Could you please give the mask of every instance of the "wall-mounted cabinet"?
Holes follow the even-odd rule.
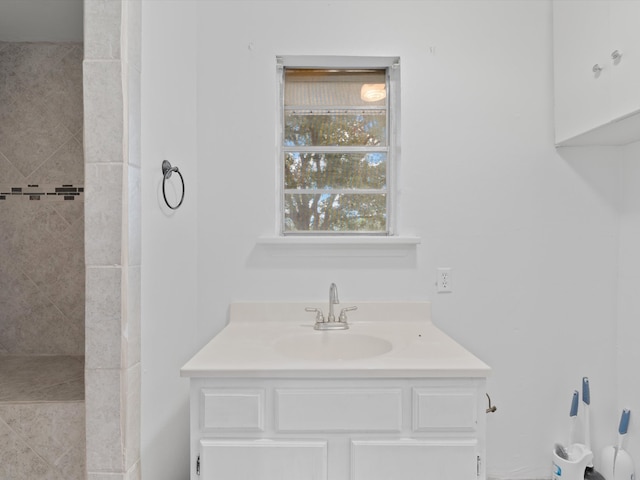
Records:
[[[561,146],[588,145],[623,145],[640,139],[640,0],[554,0],[553,7],[555,113],[556,145]]]

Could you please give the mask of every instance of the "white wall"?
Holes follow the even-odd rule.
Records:
[[[143,36],[143,172],[144,176],[143,267],[143,471],[146,478],[157,480],[186,478],[185,454],[187,446],[187,384],[176,377],[182,363],[226,324],[228,303],[239,300],[324,300],[331,281],[338,283],[342,302],[375,299],[433,301],[434,322],[494,368],[487,387],[498,410],[488,421],[488,474],[501,480],[550,477],[550,451],[554,441],[566,441],[570,396],[584,375],[591,377],[593,437],[598,451],[616,405],[615,359],[619,173],[611,150],[565,150],[560,154],[553,148],[551,49],[551,7],[549,1],[297,1],[145,2]],[[279,54],[367,55],[401,56],[402,68],[402,157],[399,231],[423,238],[415,256],[402,258],[276,258],[255,244],[259,236],[274,233],[275,198],[275,56]],[[188,196],[182,209],[167,217],[157,201],[160,160],[167,157],[185,172]],[[435,268],[453,267],[453,294],[435,294]]]
[[[200,338],[196,329],[198,288],[196,275],[198,259],[197,216],[198,167],[196,145],[196,14],[195,1],[143,1],[142,90],[142,211],[142,341],[141,352],[142,374],[142,403],[141,450],[143,478],[151,480],[179,480],[189,478],[189,452],[188,381],[179,377],[179,369],[192,355]],[[185,178],[186,196],[182,207],[174,213],[163,204],[161,186],[162,177],[161,164],[164,159],[179,167]],[[179,187],[175,173],[167,187],[168,199],[175,201],[173,186]]]
[[[618,403],[619,409],[630,408],[632,412],[627,447],[638,465],[640,461],[640,389],[640,376],[637,369],[640,364],[640,351],[637,340],[640,336],[640,191],[640,142],[622,148],[622,163],[621,174],[623,195],[621,205],[620,234],[618,312],[618,353],[617,357],[619,374]],[[615,440],[615,424],[608,429],[611,443]],[[616,423],[621,412],[616,411]]]

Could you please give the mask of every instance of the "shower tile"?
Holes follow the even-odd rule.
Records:
[[[127,480],[141,480],[142,476],[141,474],[141,470],[140,466],[141,462],[138,462],[128,473],[126,479]]]
[[[90,471],[123,472],[124,465],[123,445],[124,441],[123,432],[124,421],[122,417],[125,413],[121,409],[121,402],[123,374],[120,369],[88,369],[85,374],[86,384],[86,434],[87,464]]]
[[[125,428],[125,469],[128,470],[140,460],[140,443],[141,439],[140,432],[141,414],[140,416],[141,400],[141,367],[139,363],[126,370],[127,380],[127,386],[125,408],[125,415],[126,419]]]
[[[21,184],[25,182],[25,177],[18,169],[14,167],[12,163],[0,152],[0,184]]]
[[[30,323],[21,325],[22,329],[20,337],[23,352],[35,354],[58,354],[62,352],[79,355],[84,353],[83,334],[83,329],[66,317],[56,308],[49,303],[40,305],[33,309],[33,314],[30,318]],[[43,338],[34,340],[34,336]]]
[[[84,5],[84,26],[85,36],[84,40],[85,58],[93,60],[98,59],[121,59],[121,44],[122,0],[85,0]]]
[[[45,475],[51,475],[51,467],[32,449],[0,418],[0,478],[5,479],[46,479]]]
[[[127,70],[128,80],[128,95],[127,99],[128,117],[128,163],[131,165],[141,166],[141,86],[140,71],[130,65]]]
[[[65,316],[50,302],[44,301],[40,304],[36,304],[33,309],[32,314],[19,324],[20,329],[18,338],[19,352],[35,354],[47,354],[51,355],[63,353],[74,355],[80,355],[84,353],[84,329],[81,323]]]
[[[85,456],[84,441],[84,435],[82,439],[75,448],[71,448],[63,455],[59,458],[56,465],[59,476],[59,480],[86,480]]]
[[[42,242],[38,242],[31,250],[31,255],[26,262],[21,263],[21,268],[38,287],[43,294],[68,318],[72,318],[71,313],[77,311],[78,305],[84,302],[84,265],[82,253],[83,248],[78,238],[69,238],[74,231],[65,221],[63,230],[57,234],[52,234],[45,237]],[[56,254],[51,256],[52,246],[56,246]],[[45,244],[44,240],[49,240]]]
[[[35,101],[29,101],[24,96],[0,109],[0,151],[25,178],[35,171],[42,163],[59,149],[65,142],[71,138],[71,133],[60,121],[57,116]]]
[[[63,403],[0,405],[0,453],[8,450],[18,454],[2,459],[3,466],[14,474],[0,477],[11,479],[28,478],[36,480],[84,480],[84,403],[80,402]],[[33,466],[27,466],[29,462],[34,462]]]
[[[84,353],[83,208],[82,195],[69,195],[75,202],[63,200],[63,196],[43,194],[63,185],[84,183],[82,141],[82,48],[77,44],[31,43],[1,43],[0,49],[0,188],[25,194],[6,196],[0,203],[0,262],[3,270],[0,279],[0,466],[0,479],[65,480],[85,480],[84,426],[84,362],[81,356],[46,356],[47,354]],[[34,353],[34,358],[18,354]]]
[[[57,43],[13,43],[6,43],[4,48],[0,52],[0,84],[4,86],[0,91],[0,104],[5,102],[9,99],[23,93],[26,88],[57,64],[73,48],[73,44]]]
[[[85,339],[86,363],[88,368],[120,368],[122,364],[123,333],[122,328],[123,321],[122,300],[122,269],[118,267],[88,267],[86,274],[86,286],[87,296],[86,300]]]
[[[85,169],[85,257],[87,265],[120,265],[122,261],[122,206],[123,184],[123,165],[86,164]]]
[[[50,402],[54,399],[60,402],[65,402],[83,400],[84,398],[84,380],[83,378],[39,389],[30,393],[30,401],[35,402]]]
[[[86,163],[123,162],[123,109],[122,70],[120,61],[90,61],[84,60],[84,116],[93,120],[85,126],[84,141]]]
[[[84,215],[84,203],[74,201],[72,202],[69,201],[65,202],[56,202],[52,204],[52,208],[66,220],[70,226],[74,225],[82,224]],[[84,230],[83,227],[76,234],[80,235],[81,241],[84,249]]]
[[[84,402],[70,402],[68,403],[49,403],[0,405],[0,417],[28,445],[49,464],[55,465],[71,446],[79,445],[84,439]]]
[[[128,280],[127,287],[126,337],[126,350],[127,354],[125,366],[130,367],[140,362],[141,342],[141,270],[140,266],[128,266],[127,271]]]
[[[81,334],[28,277],[21,273],[17,273],[8,279],[3,278],[0,291],[0,302],[3,306],[3,320],[0,324],[0,336],[3,340],[5,348],[11,353],[44,354],[54,354],[62,352],[79,354],[83,352],[77,338],[72,338],[73,333],[81,338]]]
[[[11,229],[4,229],[0,232],[1,248],[14,257],[14,264],[20,267],[31,262],[37,251],[44,249],[54,253],[60,245],[50,245],[62,233],[69,227],[68,223],[50,204],[27,202],[13,202],[10,209],[6,203],[0,214],[0,218],[5,221],[4,225],[12,225]]]
[[[80,218],[66,229],[59,237],[64,248],[69,253],[68,262],[58,274],[55,283],[51,284],[51,290],[42,289],[67,318],[83,332],[84,327],[85,311],[85,276],[84,253],[84,220]],[[84,333],[79,337],[84,343]]]
[[[0,278],[0,302],[3,306],[1,314],[0,333],[4,348],[11,353],[53,354],[57,353],[84,354],[84,304],[83,225],[81,220],[72,225],[50,204],[27,202],[12,202],[9,209],[5,204],[0,204],[0,224],[13,227],[0,229],[0,257],[3,267],[3,274]]]
[[[141,480],[141,474],[140,461],[138,461],[127,473],[125,477],[125,480]]]
[[[48,243],[54,240],[56,236],[65,231],[68,227],[66,220],[54,209],[52,205],[40,205],[32,203],[23,202],[21,206],[13,208],[24,216],[20,221],[20,230],[21,238],[26,241],[25,247],[29,249],[24,254],[24,260],[28,261],[34,254],[36,249],[43,248],[51,253],[51,247],[48,248],[42,244],[41,240]]]
[[[31,99],[37,101],[56,114],[65,127],[75,134],[82,127],[83,115],[82,86],[82,71],[83,51],[81,45],[72,46],[71,50],[57,63],[49,70],[40,75],[23,93]]]
[[[27,184],[56,184],[61,185],[65,184],[84,185],[84,154],[80,142],[74,137],[70,137],[59,149],[49,157],[34,171],[27,178]]]
[[[131,66],[141,72],[141,41],[142,5],[142,0],[130,0],[122,3],[127,7],[127,40],[126,45],[127,55],[127,61]]]
[[[128,265],[141,265],[141,172],[139,168],[129,165],[127,169],[128,173],[128,197],[127,212],[128,216],[127,220],[128,226]]]
[[[8,355],[0,357],[0,404],[18,402],[39,402],[78,401],[84,398],[83,386],[84,370],[84,362],[82,356],[48,356]]]

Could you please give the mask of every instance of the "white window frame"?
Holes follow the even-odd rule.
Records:
[[[379,236],[387,237],[397,235],[397,176],[400,159],[399,141],[400,137],[400,57],[334,56],[277,56],[277,79],[276,138],[276,231],[278,236],[282,237],[294,235],[309,237],[348,236],[368,237]],[[387,232],[368,232],[364,233],[350,232],[320,232],[316,231],[291,233],[284,231],[284,159],[283,133],[284,115],[284,71],[286,67],[292,68],[341,69],[386,69],[387,73],[388,93],[388,123],[387,214]]]

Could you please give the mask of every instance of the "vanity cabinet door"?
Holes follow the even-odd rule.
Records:
[[[246,440],[224,439],[202,439],[200,443],[200,480],[327,480],[327,443],[323,441],[293,440]]]
[[[431,440],[404,439],[398,440],[352,441],[352,455],[351,463],[352,473],[351,480],[423,480],[427,479],[448,480],[477,480],[479,476],[479,460],[477,454],[477,444],[475,440],[445,441],[440,442]]]

